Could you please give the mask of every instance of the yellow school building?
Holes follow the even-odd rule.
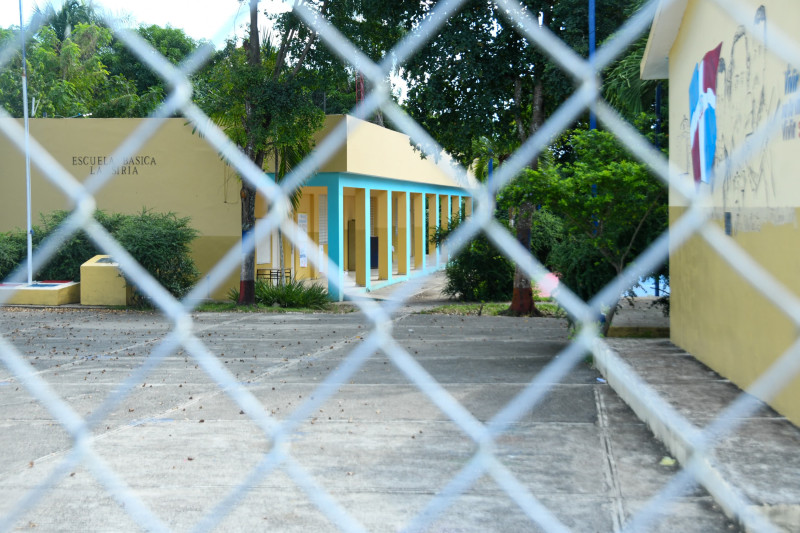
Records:
[[[800,3],[783,0],[744,1],[746,17],[736,19],[712,0],[679,0],[659,4],[641,67],[643,79],[669,79],[670,160],[687,184],[710,194],[710,219],[794,295],[800,294],[800,211],[800,183],[797,179],[797,155],[800,148],[800,97],[797,65],[789,64],[767,48],[764,43],[778,43],[771,38],[777,31],[796,37],[796,23],[800,18]],[[798,339],[798,328],[755,287],[738,273],[700,236],[695,236],[674,251],[670,258],[671,314],[671,340],[739,387],[747,388]],[[800,425],[800,376],[773,398],[764,398],[778,411]],[[769,120],[780,114],[784,130],[757,145],[747,161],[737,165],[729,159]],[[670,223],[677,221],[688,209],[687,201],[673,189],[670,193]]]
[[[327,116],[323,127],[315,136],[318,142],[344,121],[347,132],[346,140],[336,153],[304,184],[299,207],[292,215],[296,224],[307,232],[312,242],[308,249],[298,249],[284,238],[284,264],[294,279],[317,279],[328,283],[333,299],[344,299],[340,286],[367,291],[445,266],[446,258],[440,249],[427,242],[435,227],[444,226],[461,212],[472,213],[471,196],[432,159],[423,159],[405,135],[347,115]],[[163,119],[158,129],[133,156],[121,162],[111,160],[112,154],[144,121],[157,119],[30,119],[30,136],[50,153],[57,163],[83,183],[105,166],[118,166],[115,176],[95,194],[98,208],[107,212],[134,213],[144,208],[189,217],[199,235],[193,244],[193,257],[203,277],[231,249],[240,245],[240,178],[220,157],[217,150],[192,131],[184,118]],[[25,157],[5,136],[0,141],[4,191],[0,203],[0,232],[26,226]],[[72,207],[63,193],[33,166],[31,179],[33,224],[40,214]],[[281,267],[277,233],[257,243],[256,257],[258,273],[266,275]],[[206,290],[207,299],[224,300],[230,289],[239,287],[239,271],[237,267],[220,286]],[[259,197],[256,203],[256,218],[264,218],[268,209],[267,199]],[[329,258],[340,267],[332,273],[318,267]]]

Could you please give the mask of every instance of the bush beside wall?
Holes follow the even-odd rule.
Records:
[[[173,213],[157,213],[144,209],[136,215],[113,214],[97,211],[94,216],[98,223],[107,231],[157,280],[174,296],[183,297],[196,282],[199,274],[190,254],[190,246],[198,232],[190,226],[190,219],[179,217]],[[80,281],[80,265],[95,256],[103,253],[83,231],[79,231],[66,240],[46,265],[33,274],[36,280],[61,280]],[[25,230],[16,229],[10,232],[0,233],[0,280],[4,279],[27,259],[27,240]],[[57,229],[70,213],[66,211],[57,211],[40,215],[41,224],[33,227],[33,241],[34,249]]]

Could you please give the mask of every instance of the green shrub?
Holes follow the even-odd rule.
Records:
[[[173,295],[180,298],[188,292],[197,280],[199,274],[191,256],[190,244],[197,237],[197,231],[189,226],[189,217],[181,218],[173,213],[157,213],[144,209],[136,215],[108,214],[102,211],[95,212],[94,217],[145,269]],[[103,253],[83,231],[78,231],[63,243],[48,263],[34,274],[37,280],[80,280],[80,265],[96,255]],[[16,229],[10,232],[0,234],[0,279],[5,278],[20,264],[26,260],[27,250],[27,238],[24,230]],[[67,211],[60,210],[41,215],[41,226],[35,226],[33,240],[34,249],[55,231],[71,213]],[[134,295],[135,299],[142,303],[142,297]]]
[[[548,259],[548,266],[561,275],[560,281],[570,288],[576,295],[585,300],[589,300],[617,275],[616,271],[603,256],[600,250],[595,246],[590,237],[579,235],[572,235],[557,244],[550,253]]]
[[[47,264],[34,273],[34,277],[39,280],[65,280],[76,281],[80,279],[80,266],[94,256],[102,253],[83,231],[78,231],[63,243]],[[0,279],[5,278],[20,264],[27,259],[27,240],[25,230],[17,229],[0,235]],[[70,215],[70,211],[58,210],[51,213],[40,215],[41,226],[33,226],[33,235],[32,242],[35,249],[58,228],[61,223]],[[127,215],[115,214],[109,215],[102,211],[96,211],[94,217],[108,231],[113,234]]]
[[[80,266],[96,255],[103,253],[82,230],[74,234],[62,244],[46,266],[38,271],[36,275],[37,279],[46,280],[71,280],[78,281],[80,277]],[[56,231],[59,226],[71,213],[63,209],[47,214],[40,215],[42,226],[35,231],[34,238],[36,246]],[[112,235],[126,217],[126,215],[116,214],[109,215],[102,211],[96,211],[93,218]]]
[[[447,281],[443,290],[444,294],[466,301],[507,301],[511,299],[513,288],[514,266],[488,239],[485,235],[481,234],[475,238],[450,259],[445,268]],[[461,221],[460,219],[453,222],[448,229],[437,228],[433,238],[435,243],[440,244],[444,242],[449,234],[457,228]]]
[[[12,273],[15,268],[26,258],[27,248],[27,241],[25,232],[17,229],[13,231],[4,233],[0,233],[0,280],[2,280]]]
[[[514,267],[513,263],[491,244],[487,237],[482,234],[475,238],[447,263],[445,270],[447,281],[443,293],[467,301],[506,301],[511,299],[513,289]]]
[[[272,285],[267,282],[258,280],[255,284],[255,298],[256,304],[266,306],[276,306],[284,308],[299,308],[324,309],[330,301],[327,289],[319,284],[308,285],[296,280],[292,280],[282,285]],[[231,302],[238,302],[239,292],[236,288],[229,290],[228,298]]]
[[[113,235],[121,246],[127,250],[161,285],[173,295],[179,298],[187,294],[198,278],[199,273],[191,257],[190,243],[196,238],[198,231],[189,226],[190,219],[186,217],[181,218],[173,213],[155,213],[145,209],[138,214],[124,217]],[[139,303],[143,303],[143,296],[135,293],[134,298]],[[135,286],[135,280],[129,280]]]

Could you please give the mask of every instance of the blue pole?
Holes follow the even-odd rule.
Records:
[[[492,178],[493,174],[493,157],[490,157],[488,164],[487,188],[491,191]],[[495,203],[494,208],[496,211],[496,191],[491,193],[492,198]]]
[[[589,0],[589,61],[592,66],[594,65],[595,49],[596,45],[595,41],[596,37],[595,32],[595,0]],[[594,112],[590,111],[590,129],[592,130],[596,129],[596,118]]]

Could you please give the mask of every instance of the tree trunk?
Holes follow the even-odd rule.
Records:
[[[240,287],[238,305],[255,305],[255,247],[246,250],[245,242],[252,235],[255,225],[255,203],[256,189],[243,178],[240,194],[241,198],[242,258],[240,277]],[[258,14],[258,0],[250,0],[250,31],[247,54],[249,64],[253,66],[260,66],[260,40],[258,34],[257,18]],[[263,152],[255,148],[250,130],[253,113],[253,103],[246,98],[245,105],[246,118],[245,123],[245,128],[247,132],[248,143],[245,149],[246,154],[259,168],[263,168]]]
[[[510,310],[514,315],[526,315],[541,316],[541,312],[536,308],[533,298],[533,293],[530,279],[524,271],[517,265],[514,276],[512,300]],[[518,240],[526,250],[530,250],[531,224],[532,224],[533,206],[530,202],[524,202],[520,205],[516,223],[516,235]]]
[[[542,316],[540,311],[535,306],[531,281],[527,274],[516,264],[514,276],[512,300],[509,311],[516,315],[525,315]],[[531,231],[532,219],[534,208],[530,202],[523,202],[519,207],[515,225],[517,240],[526,250],[530,250]],[[543,123],[543,87],[540,77],[534,84],[531,124],[529,129],[532,136]],[[527,141],[525,129],[522,124],[521,109],[521,102],[522,98],[521,81],[515,84],[515,105],[518,124],[517,129],[520,145]],[[538,169],[538,157],[532,160],[529,165],[532,169]]]

